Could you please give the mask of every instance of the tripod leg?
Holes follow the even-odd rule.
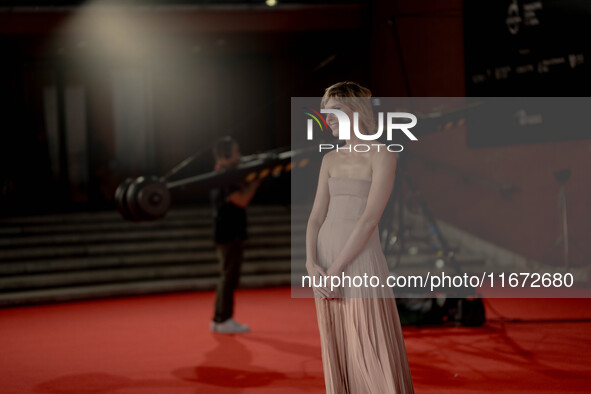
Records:
[[[398,206],[398,221],[397,242],[399,242],[401,251],[404,251],[406,247],[404,233],[405,229],[404,212],[404,199],[403,180],[402,176],[397,179],[397,194],[396,194]]]
[[[390,238],[393,232],[393,223],[395,204],[395,185],[392,191],[392,196],[387,203],[379,223],[380,234],[380,238],[382,246],[382,250],[386,253],[390,250]]]
[[[386,254],[390,254],[395,244],[397,247],[395,258],[396,264],[400,261],[401,256],[405,249],[404,230],[404,202],[403,179],[404,179],[403,172],[403,168],[400,164],[396,170],[396,175],[394,181],[393,191],[394,197],[392,203],[392,214],[397,207],[397,230],[394,243],[389,239],[387,245]],[[394,224],[394,220],[390,220],[389,225],[389,238],[393,234],[392,228]]]
[[[568,239],[567,216],[566,206],[565,187],[564,182],[560,188],[559,194],[559,198],[561,210],[562,222],[562,240],[564,248],[563,253],[564,265],[567,270],[569,267],[569,260]]]

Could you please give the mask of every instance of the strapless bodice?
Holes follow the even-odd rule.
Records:
[[[368,196],[371,184],[371,180],[364,179],[358,178],[336,177],[330,177],[328,180],[330,196],[347,195],[354,195],[362,197],[366,197]]]
[[[335,177],[330,177],[328,180],[330,197],[330,201],[326,219],[335,220],[354,220],[359,218],[364,211],[371,184],[370,180],[357,178]]]

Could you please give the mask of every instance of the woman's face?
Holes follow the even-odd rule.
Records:
[[[336,109],[345,112],[349,118],[351,123],[353,120],[353,112],[354,112],[351,108],[334,98],[328,98],[330,99],[326,102],[325,109]],[[328,125],[331,129],[334,137],[338,137],[339,133],[338,119],[337,119],[336,115],[332,114],[327,114],[326,120]]]

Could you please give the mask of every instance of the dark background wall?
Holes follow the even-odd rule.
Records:
[[[571,265],[587,265],[591,256],[591,249],[586,241],[591,235],[589,200],[591,195],[591,131],[584,139],[475,148],[467,147],[467,127],[455,125],[451,128],[423,136],[418,143],[411,146],[409,151],[421,157],[409,156],[409,170],[436,217],[501,246],[530,258],[550,264],[562,265],[562,245],[555,246],[559,234],[560,217],[558,205],[559,184],[553,173],[565,169],[571,169],[572,174],[566,185]],[[464,17],[461,1],[433,1],[422,0],[413,2],[377,2],[372,22],[372,87],[378,96],[404,96],[410,87],[410,95],[418,97],[460,97],[466,95],[466,63],[471,55],[464,47]],[[478,92],[481,96],[537,96],[523,89],[523,85],[515,83],[488,92],[484,89]],[[546,96],[571,96],[563,84],[547,84],[545,89],[537,88],[536,93],[544,91]],[[488,44],[496,42],[498,54],[507,43],[503,38],[493,37],[486,37],[487,48],[494,49]],[[516,188],[520,191],[507,198],[496,189],[504,184]],[[584,78],[576,87],[577,91],[589,96],[589,85]],[[395,15],[400,44],[396,43],[390,21]],[[534,38],[528,42],[534,47],[543,45]],[[401,58],[406,69],[407,81],[401,68]],[[465,181],[474,176],[483,183]],[[496,7],[502,9],[511,2]]]
[[[113,192],[120,181],[129,176],[165,173],[182,160],[198,151],[208,150],[179,176],[211,171],[213,163],[209,149],[214,139],[230,134],[239,141],[244,155],[290,145],[290,97],[300,95],[321,95],[326,86],[342,79],[352,79],[368,84],[367,7],[359,4],[340,5],[268,7],[258,4],[247,10],[242,7],[194,7],[141,9],[137,7],[93,8],[82,7],[6,9],[0,12],[0,37],[5,51],[0,73],[3,128],[2,139],[2,210],[5,215],[75,209],[103,209],[112,206]],[[177,202],[203,202],[204,194],[188,195],[175,195]]]

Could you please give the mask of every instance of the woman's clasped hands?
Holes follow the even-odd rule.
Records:
[[[306,261],[306,268],[310,278],[315,297],[329,300],[333,300],[341,298],[341,293],[340,284],[333,281],[331,276],[335,275],[330,268],[326,270],[314,261]]]

